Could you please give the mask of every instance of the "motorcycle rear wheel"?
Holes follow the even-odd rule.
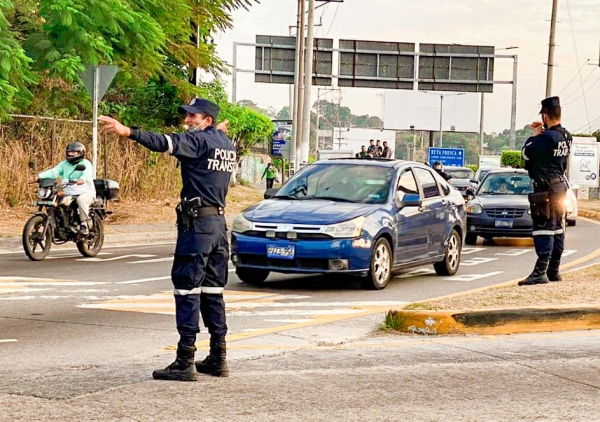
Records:
[[[92,227],[89,227],[89,234],[82,239],[76,242],[76,245],[80,253],[85,257],[95,257],[100,251],[103,245],[104,239],[103,223],[101,219],[94,215],[93,219],[93,223]]]
[[[22,237],[22,244],[25,252],[28,258],[33,261],[41,261],[48,255],[52,244],[53,235],[50,225],[46,227],[44,223],[44,218],[40,215],[35,215],[28,220],[24,227]]]

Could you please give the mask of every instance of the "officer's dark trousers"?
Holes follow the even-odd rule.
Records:
[[[200,332],[199,323],[200,314],[214,342],[224,342],[227,330],[223,291],[228,279],[228,269],[229,247],[227,237],[226,224],[224,216],[214,216],[205,216],[194,219],[193,227],[186,231],[179,228],[176,248],[172,272],[176,310],[176,317],[177,329],[180,335],[180,343],[186,346],[194,346],[196,339],[196,335]]]
[[[538,259],[545,261],[560,261],[564,248],[566,208],[564,203],[566,198],[566,188],[562,184],[559,186],[553,186],[556,193],[549,191],[550,204],[549,209],[549,215],[541,215],[535,211],[532,205],[533,237],[535,249]]]

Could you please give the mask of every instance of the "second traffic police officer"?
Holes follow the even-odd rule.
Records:
[[[179,112],[185,114],[185,122],[191,129],[187,132],[164,135],[127,127],[111,117],[100,116],[100,120],[105,123],[104,132],[113,132],[121,136],[129,137],[152,151],[169,153],[178,159],[181,165],[182,182],[181,201],[177,208],[178,235],[171,275],[174,288],[177,327],[180,337],[178,344],[176,360],[166,368],[154,371],[154,379],[190,381],[197,379],[197,371],[210,375],[227,377],[229,373],[226,361],[226,351],[225,338],[227,330],[223,291],[227,282],[229,250],[226,222],[224,215],[225,201],[231,177],[236,168],[236,149],[226,135],[227,122],[215,126],[219,111],[218,105],[204,99],[195,99],[189,105],[179,107]],[[200,332],[199,325],[200,314],[210,334],[210,352],[207,358],[200,362],[194,362],[196,335]]]
[[[541,109],[542,121],[533,123],[534,135],[527,140],[522,150],[525,166],[534,185],[534,192],[529,195],[529,199],[533,224],[533,237],[537,259],[533,272],[524,280],[517,284],[526,285],[544,284],[550,281],[560,281],[559,266],[564,247],[566,208],[564,204],[568,187],[566,181],[565,175],[572,142],[572,135],[561,126],[561,110],[559,97],[551,97],[543,100]]]

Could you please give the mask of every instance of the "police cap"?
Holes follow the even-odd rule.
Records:
[[[544,99],[541,103],[542,107],[540,111],[540,115],[544,110],[559,108],[560,108],[560,101],[558,96],[553,96],[555,97],[551,97]]]
[[[220,109],[218,105],[208,100],[204,99],[196,98],[191,101],[188,105],[183,105],[178,108],[178,111],[183,114],[188,113],[195,114],[204,113],[212,118],[216,122]]]

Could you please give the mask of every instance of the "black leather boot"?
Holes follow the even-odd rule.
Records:
[[[527,285],[546,284],[549,282],[548,278],[546,274],[548,267],[549,263],[549,259],[544,259],[538,258],[535,265],[533,272],[524,280],[518,282],[519,286]]]
[[[561,260],[550,260],[547,272],[547,276],[549,281],[552,282],[557,282],[562,281],[562,279],[559,271],[560,261]]]
[[[159,380],[186,381],[197,381],[197,374],[194,363],[194,356],[196,349],[195,347],[191,347],[178,344],[176,360],[170,365],[164,369],[155,370],[152,375],[154,379]]]
[[[213,341],[211,338],[209,355],[202,361],[198,361],[195,363],[196,371],[200,373],[218,377],[229,377],[229,372],[226,357],[226,345],[225,341]]]

